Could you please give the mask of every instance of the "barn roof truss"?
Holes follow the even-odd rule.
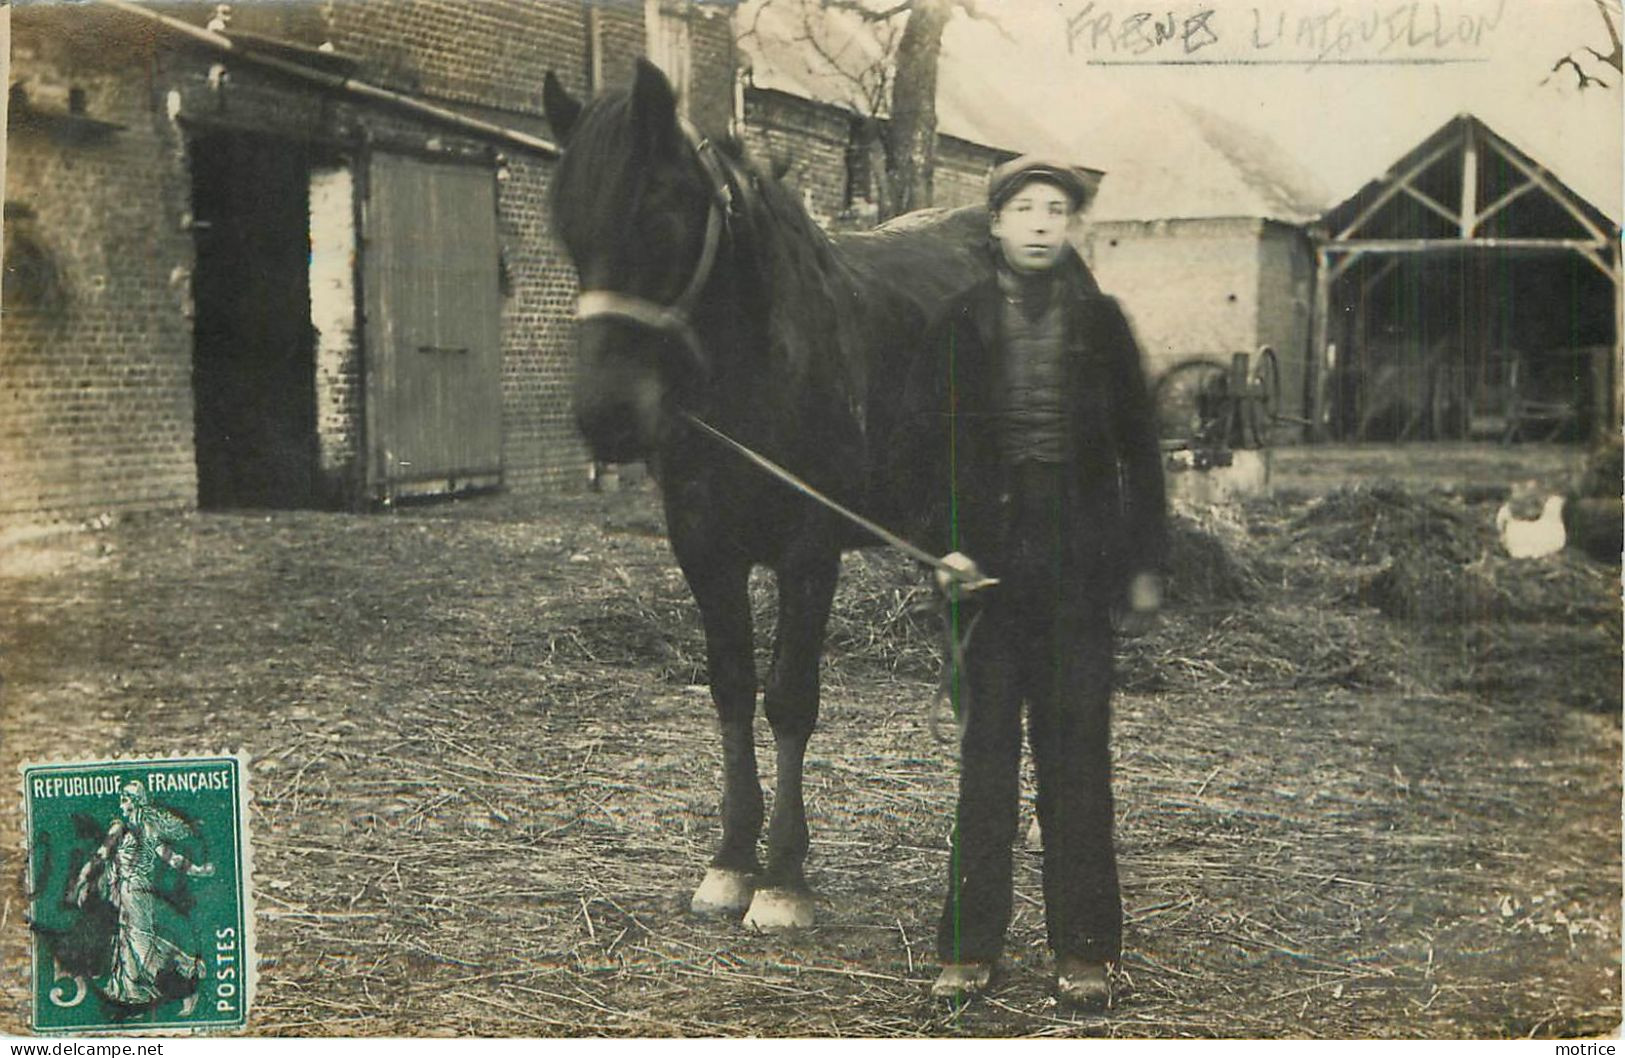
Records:
[[[1382,175],[1324,217],[1317,241],[1326,259],[1329,280],[1334,281],[1366,254],[1408,254],[1470,249],[1525,251],[1574,251],[1618,285],[1620,279],[1613,224],[1537,162],[1470,115],[1461,115],[1447,124]]]

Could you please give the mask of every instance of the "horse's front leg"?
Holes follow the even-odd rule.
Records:
[[[703,880],[691,899],[691,909],[698,914],[739,915],[749,907],[759,867],[755,854],[763,820],[763,798],[755,754],[753,734],[756,688],[751,614],[748,590],[749,563],[729,560],[718,564],[698,560],[681,563],[701,613],[706,640],[708,674],[723,745],[724,789],[722,803],[723,829],[720,845]]]
[[[809,843],[803,795],[804,750],[816,724],[819,702],[819,669],[825,631],[839,570],[839,551],[821,546],[813,553],[796,555],[777,566],[778,612],[773,662],[764,697],[764,707],[775,738],[777,770],[772,816],[769,829],[767,869],[744,920],[747,927],[765,932],[811,926],[814,920],[813,899],[802,872]]]

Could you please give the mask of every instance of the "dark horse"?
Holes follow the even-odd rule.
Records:
[[[719,847],[691,904],[696,913],[745,914],[749,927],[768,931],[812,924],[813,902],[802,872],[809,841],[802,794],[803,758],[818,712],[820,655],[843,548],[877,542],[695,429],[684,414],[700,417],[844,504],[887,521],[884,444],[894,425],[910,353],[934,313],[989,270],[986,215],[975,209],[919,216],[871,233],[831,238],[774,182],[690,129],[677,115],[673,90],[657,68],[640,60],[631,90],[604,94],[582,106],[548,73],[543,96],[547,115],[564,148],[553,187],[555,225],[579,273],[582,291],[574,391],[575,419],[597,460],[647,460],[663,496],[670,544],[702,614],[711,691],[724,744],[723,830]],[[777,636],[762,701],[777,750],[777,776],[765,871],[756,855],[765,810],[753,742],[756,685],[748,575],[755,564],[770,567],[778,585]]]

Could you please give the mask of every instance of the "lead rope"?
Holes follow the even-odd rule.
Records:
[[[704,433],[729,448],[786,485],[881,539],[886,544],[912,558],[945,574],[965,592],[998,585],[998,578],[968,579],[962,571],[825,495],[799,477],[724,433],[690,412],[683,410],[681,416]],[[954,635],[952,607],[944,606],[945,652],[942,677],[927,707],[928,728],[934,740],[940,744],[946,743],[938,722],[939,704],[947,699],[952,710],[954,685],[963,667],[964,656],[982,612],[972,617],[962,637]],[[968,721],[970,702],[968,689],[961,687],[958,708],[953,710],[959,738],[963,738]]]
[[[955,634],[951,606],[944,606],[943,611],[944,639],[946,649],[941,677],[927,710],[928,729],[933,740],[940,745],[952,744],[941,730],[939,718],[942,703],[946,702],[955,722],[958,743],[962,743],[968,726],[971,698],[969,687],[961,686],[956,700],[953,691],[964,668],[964,656],[969,647],[973,633],[984,612],[980,610],[972,617],[961,638]]]

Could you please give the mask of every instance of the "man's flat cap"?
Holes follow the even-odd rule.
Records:
[[[991,208],[997,210],[1026,184],[1034,180],[1043,180],[1058,186],[1071,198],[1074,210],[1080,208],[1089,200],[1091,193],[1090,183],[1079,168],[1053,157],[1031,154],[1018,157],[996,167],[989,176],[988,199]]]

